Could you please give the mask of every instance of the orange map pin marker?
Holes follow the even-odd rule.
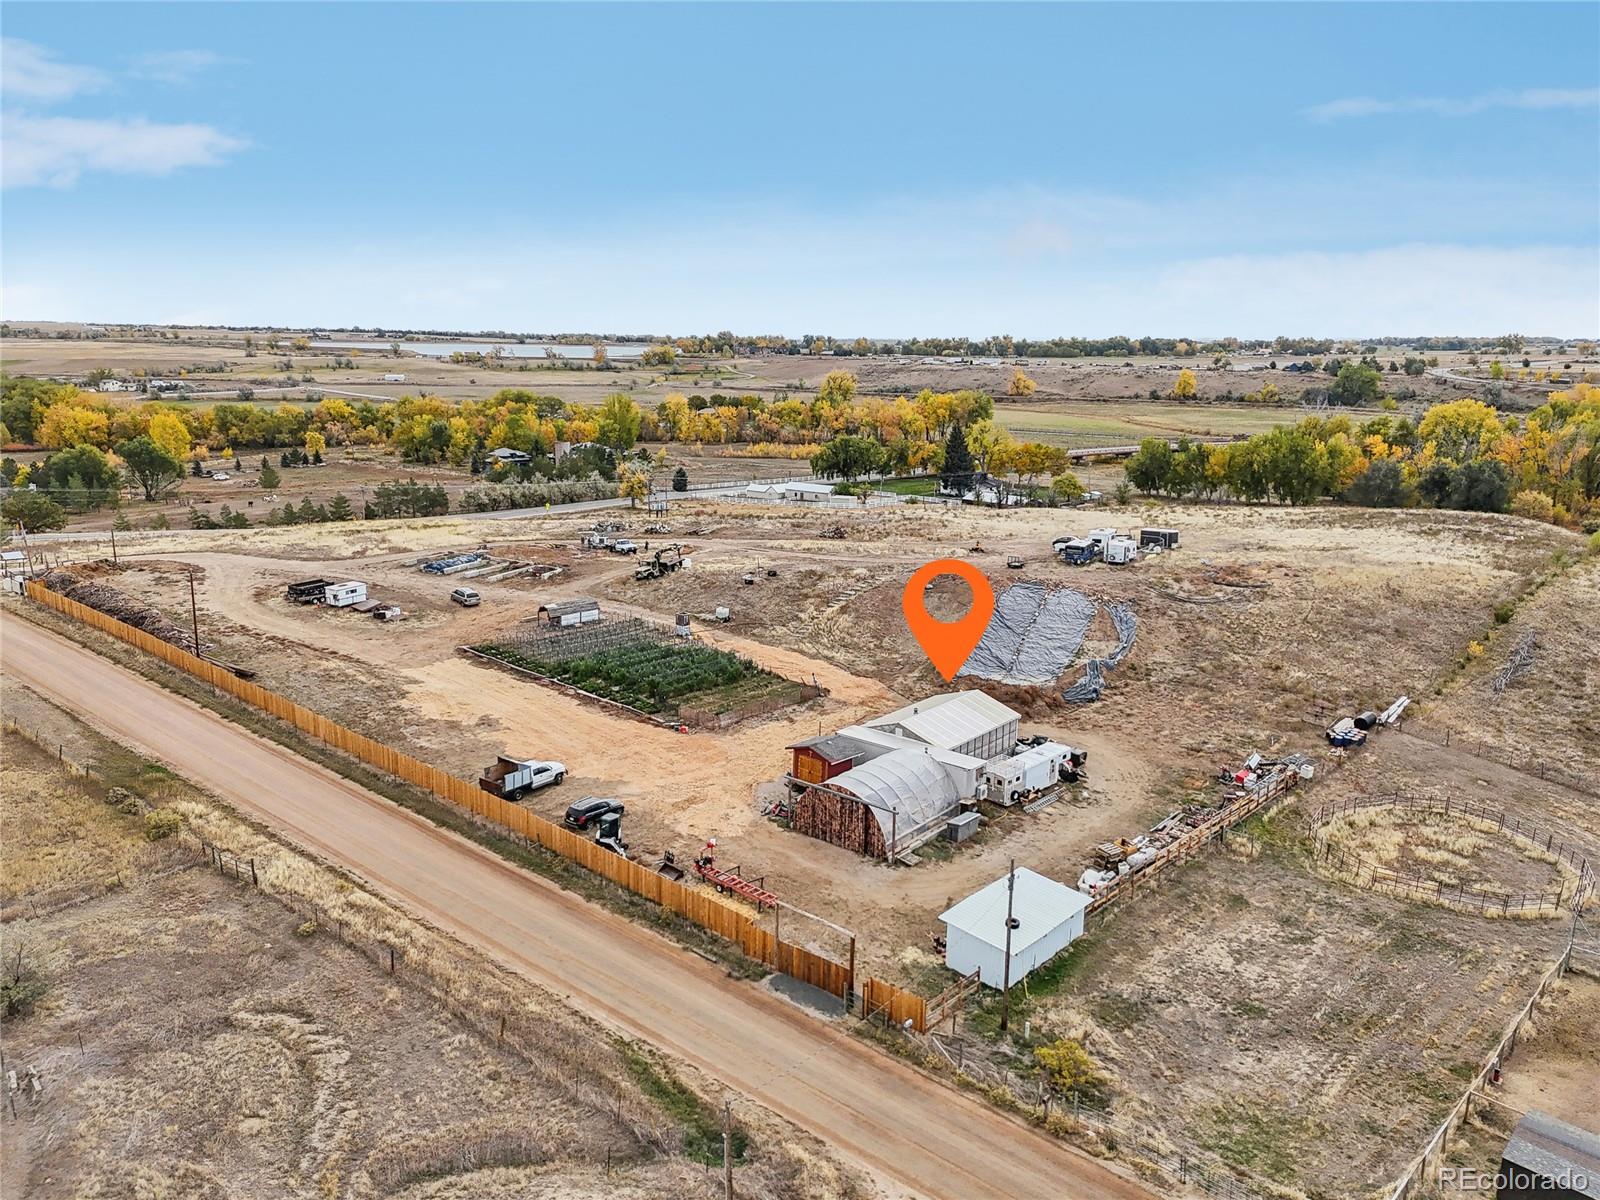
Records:
[[[983,573],[969,563],[954,559],[940,559],[926,564],[913,573],[903,592],[902,605],[908,627],[940,675],[948,681],[960,670],[983,637],[995,608],[995,599],[992,587]],[[940,621],[929,615],[925,605],[925,588],[932,579],[951,574],[966,581],[974,595],[972,605],[964,616],[953,622]]]

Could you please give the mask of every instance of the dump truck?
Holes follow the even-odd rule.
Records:
[[[516,800],[540,788],[563,782],[566,772],[564,764],[555,761],[533,760],[518,760],[502,755],[497,757],[496,762],[484,770],[479,779],[480,789],[507,800]]]

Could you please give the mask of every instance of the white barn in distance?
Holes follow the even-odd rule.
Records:
[[[1027,868],[1017,868],[1010,907],[1017,926],[1011,931],[1009,983],[1014,985],[1055,956],[1083,933],[1084,913],[1091,898]],[[1005,986],[1007,878],[1003,876],[940,914],[946,928],[946,965],[965,976],[977,970],[982,983],[998,990]]]

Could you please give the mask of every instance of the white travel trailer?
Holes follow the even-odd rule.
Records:
[[[328,585],[324,593],[324,603],[331,607],[346,607],[364,602],[367,598],[367,585],[356,580]]]

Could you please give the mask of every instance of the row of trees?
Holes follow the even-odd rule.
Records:
[[[1552,394],[1547,404],[1522,419],[1502,414],[1478,400],[1464,399],[1432,406],[1417,423],[1391,413],[1357,424],[1347,416],[1313,417],[1240,441],[1221,445],[1148,438],[1126,465],[1127,482],[1145,493],[1175,497],[1219,498],[1304,504],[1329,496],[1368,506],[1426,505],[1482,511],[1512,511],[1565,525],[1594,524],[1600,517],[1600,389],[1581,383],[1569,391]]]

